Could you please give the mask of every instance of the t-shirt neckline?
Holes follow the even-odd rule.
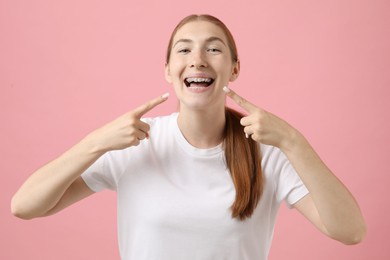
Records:
[[[207,157],[219,154],[223,151],[223,147],[222,143],[214,147],[210,148],[198,148],[190,144],[186,139],[182,133],[178,125],[177,121],[179,113],[177,112],[173,114],[172,113],[171,123],[173,127],[172,127],[174,131],[174,135],[176,140],[185,152],[196,156]]]

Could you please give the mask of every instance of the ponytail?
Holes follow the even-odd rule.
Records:
[[[260,148],[257,142],[256,142],[250,138],[246,139],[243,127],[240,123],[243,114],[230,108],[226,107],[225,110],[226,121],[224,142],[225,156],[226,163],[231,175],[235,187],[236,193],[235,201],[231,207],[232,211],[232,217],[241,220],[251,217],[261,197],[263,189],[263,178],[262,174]]]

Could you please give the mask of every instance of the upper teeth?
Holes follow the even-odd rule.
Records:
[[[194,82],[211,82],[211,78],[187,78],[187,82],[191,83]]]

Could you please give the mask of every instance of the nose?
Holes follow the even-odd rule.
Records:
[[[190,67],[193,68],[206,68],[208,65],[206,60],[202,52],[200,51],[193,51],[192,62],[191,60]]]

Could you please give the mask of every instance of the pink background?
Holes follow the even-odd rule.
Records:
[[[172,29],[181,18],[192,13],[210,13],[222,19],[234,34],[238,45],[242,68],[240,78],[230,86],[256,104],[284,118],[303,132],[324,160],[350,189],[358,200],[368,224],[368,234],[364,242],[356,246],[344,246],[325,237],[297,213],[282,206],[269,259],[390,259],[388,184],[390,180],[388,168],[390,139],[389,106],[390,90],[390,2],[385,0],[275,1],[156,1],[53,1],[1,0],[0,5],[0,145],[0,219],[0,259],[119,259],[117,248],[115,192],[101,192],[49,218],[23,221],[11,216],[9,206],[11,197],[24,180],[38,167],[57,156],[94,129],[152,98],[169,90],[172,95],[168,102],[153,110],[149,115],[169,114],[176,109],[176,101],[171,88],[165,81],[163,74],[165,49]]]

